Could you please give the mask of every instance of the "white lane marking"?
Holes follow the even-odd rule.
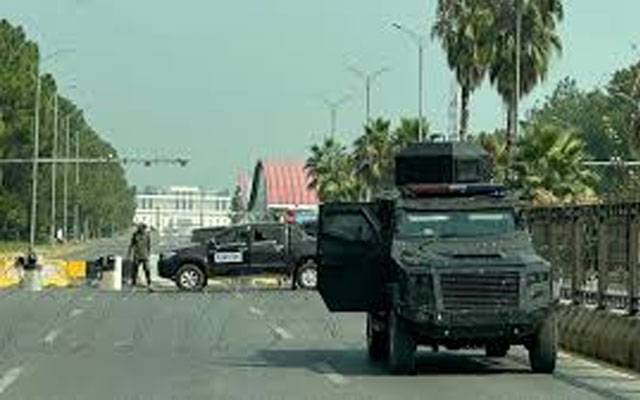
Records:
[[[55,329],[51,331],[44,337],[43,342],[46,345],[51,345],[60,334],[61,332],[61,330],[57,329]]]
[[[349,382],[347,378],[343,375],[339,373],[329,364],[325,362],[322,362],[315,365],[322,375],[331,382],[336,385],[342,386],[347,384]]]
[[[280,339],[289,340],[293,338],[293,335],[291,334],[283,328],[277,325],[273,326],[271,326],[271,328],[274,332]]]
[[[119,341],[114,343],[114,347],[118,348],[127,347],[133,347],[133,342],[129,340],[122,340],[124,341]]]
[[[2,394],[18,379],[21,374],[23,370],[21,367],[17,367],[11,369],[4,374],[0,379],[0,394]]]
[[[69,315],[70,318],[74,318],[79,316],[84,313],[84,310],[80,308],[76,308],[72,310]]]
[[[264,314],[265,313],[261,310],[255,307],[251,306],[250,308],[249,306],[249,312],[255,315],[259,316],[263,316]]]

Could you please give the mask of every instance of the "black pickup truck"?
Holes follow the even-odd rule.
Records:
[[[254,223],[234,226],[218,231],[206,242],[190,247],[179,249],[166,254],[161,254],[158,263],[158,272],[161,277],[173,280],[182,291],[198,291],[206,286],[208,278],[223,276],[253,275],[268,273],[291,276],[292,288],[314,289],[317,283],[316,252],[316,240],[305,232],[300,226],[277,223]]]

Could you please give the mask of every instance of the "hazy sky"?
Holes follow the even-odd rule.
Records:
[[[364,118],[363,89],[360,81],[346,69],[349,64],[365,70],[391,68],[375,84],[372,96],[372,113],[394,119],[417,114],[417,49],[410,40],[389,26],[396,21],[427,34],[434,18],[435,0],[227,0],[0,0],[0,16],[25,27],[30,37],[39,41],[45,55],[61,48],[73,48],[76,52],[58,57],[44,67],[55,74],[62,86],[74,84],[79,88],[64,92],[85,109],[92,124],[120,150],[121,155],[152,156],[186,155],[192,159],[190,167],[129,167],[129,177],[135,185],[183,184],[230,187],[238,170],[249,170],[258,158],[304,158],[309,145],[329,131],[329,113],[321,99],[352,93],[355,98],[338,113],[339,137],[350,143],[360,132]],[[561,29],[564,51],[561,57],[554,60],[548,80],[526,100],[527,107],[544,98],[563,76],[574,76],[584,88],[604,83],[609,73],[638,57],[630,45],[640,42],[640,0],[565,0],[566,18]],[[425,98],[428,117],[438,132],[447,131],[452,78],[438,44],[430,40],[426,50]],[[488,84],[472,98],[471,130],[491,129],[504,124],[503,106]]]

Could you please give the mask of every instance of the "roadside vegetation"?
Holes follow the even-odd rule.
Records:
[[[614,159],[637,160],[640,155],[640,62],[613,73],[608,83],[601,87],[585,90],[571,77],[561,80],[552,94],[516,122],[515,109],[516,5],[520,5],[522,12],[520,94],[525,97],[546,79],[553,60],[561,55],[562,45],[558,30],[564,17],[563,2],[559,0],[438,0],[436,20],[430,30],[433,38],[439,41],[460,87],[459,136],[461,140],[478,142],[488,152],[495,168],[495,181],[506,184],[522,198],[543,204],[599,202],[608,199],[636,199],[640,193],[640,171],[626,166],[595,167],[584,164],[591,160],[608,161]],[[417,119],[404,119],[393,129],[389,120],[379,118],[368,122],[351,147],[332,137],[312,146],[306,165],[311,187],[316,189],[322,201],[345,200],[361,200],[392,186],[393,155],[411,142],[417,142]],[[506,126],[491,132],[470,132],[469,128],[472,117],[470,110],[473,92],[485,82],[489,82],[503,101],[506,109]],[[514,127],[517,123],[521,129],[517,138]]]
[[[78,134],[80,149],[80,156],[84,158],[107,157],[117,157],[117,152],[88,122],[81,108],[63,94],[70,83],[59,84],[53,76],[40,70],[38,60],[44,59],[37,44],[30,40],[20,26],[15,26],[4,20],[0,20],[0,159],[18,158],[23,159],[33,158],[34,140],[34,121],[37,79],[41,80],[39,138],[39,157],[52,157],[54,153],[55,97],[57,92],[59,105],[58,120],[59,133],[57,143],[58,157],[66,157],[66,148],[70,148],[69,157],[75,157],[75,139]],[[135,207],[134,198],[134,189],[128,186],[123,167],[117,163],[108,164],[80,165],[80,185],[76,187],[73,164],[68,169],[68,184],[69,214],[67,232],[72,233],[73,215],[73,204],[80,203],[80,226],[85,237],[96,237],[116,231],[130,224]],[[28,236],[28,225],[30,208],[32,164],[0,164],[0,240],[25,240]],[[38,172],[38,189],[37,236],[40,241],[46,240],[50,233],[51,221],[52,164],[40,164]],[[56,226],[60,229],[63,225],[62,195],[65,168],[59,163],[56,173],[57,211]],[[66,132],[68,120],[70,134],[68,142]]]

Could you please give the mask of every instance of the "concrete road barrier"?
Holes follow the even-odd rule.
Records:
[[[113,258],[113,263],[103,267],[102,278],[100,282],[100,289],[110,291],[122,291],[122,257],[117,256]]]
[[[62,288],[70,286],[71,282],[66,272],[66,262],[62,260],[45,260],[42,264],[41,273],[42,287],[53,287]]]
[[[76,285],[83,283],[86,277],[87,267],[87,262],[83,260],[76,260],[68,261],[60,259],[55,259],[45,258],[40,262],[41,266],[38,272],[28,273],[15,263],[20,254],[2,254],[0,257],[0,289],[10,288],[16,286],[21,286],[25,288],[32,288],[38,285],[44,288],[63,288]]]
[[[11,254],[4,254],[0,256],[0,289],[8,288],[19,285],[22,279],[20,272],[15,266],[17,255]]]
[[[87,270],[87,262],[84,260],[72,260],[66,262],[65,268],[65,272],[69,278],[69,279],[74,280],[83,280],[86,278]]]
[[[640,319],[604,310],[589,309],[581,306],[560,306],[559,313],[559,323],[560,345],[566,349],[608,362],[616,365],[640,371]]]

